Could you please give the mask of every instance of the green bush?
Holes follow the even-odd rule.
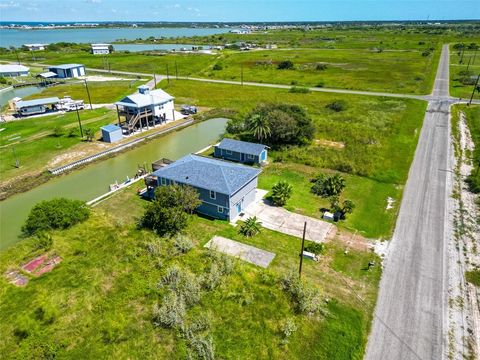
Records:
[[[182,324],[186,311],[185,300],[174,292],[169,292],[164,298],[161,305],[155,303],[153,310],[153,314],[152,316],[154,325],[160,327],[171,328],[176,327]]]
[[[23,233],[26,235],[32,235],[42,230],[65,229],[83,221],[87,220],[90,214],[90,209],[86,206],[84,202],[77,200],[72,200],[63,198],[53,199],[54,200],[42,201],[33,207],[25,223],[22,228]]]
[[[466,276],[466,280],[471,283],[478,287],[480,287],[480,270],[476,269],[478,270],[467,271],[465,275]]]
[[[324,244],[320,243],[312,242],[308,242],[304,249],[308,252],[314,253],[315,255],[319,255],[323,253],[325,248]]]
[[[181,234],[177,234],[175,238],[173,243],[174,247],[178,253],[186,253],[190,251],[193,247],[193,243],[191,239],[185,235]]]
[[[217,71],[223,70],[223,66],[221,64],[217,63],[213,66],[212,70]]]
[[[333,102],[326,105],[326,109],[327,108],[336,112],[340,112],[345,110],[347,109],[347,105],[345,101],[341,100],[337,100]]]
[[[320,309],[321,302],[319,290],[310,285],[305,283],[301,280],[297,274],[291,273],[284,277],[281,281],[281,285],[283,290],[289,295],[294,304],[295,309],[298,313],[309,314],[317,313]]]
[[[252,216],[254,217],[250,217],[244,221],[240,227],[239,232],[241,234],[247,237],[251,237],[260,233],[261,229],[261,225],[262,223],[258,220],[256,216]]]
[[[277,183],[272,187],[272,193],[271,198],[274,205],[279,206],[284,206],[288,200],[291,196],[292,191],[292,187],[288,182],[284,181],[281,181]]]
[[[331,175],[330,176],[323,174],[321,174],[311,181],[315,184],[311,187],[311,191],[315,194],[325,198],[328,197],[337,196],[341,194],[346,185],[345,180],[341,175],[337,174]]]
[[[283,60],[285,61],[281,61],[278,65],[277,68],[281,70],[289,70],[294,69],[294,63],[290,60]]]
[[[289,89],[290,94],[291,93],[309,93],[310,91],[310,89],[306,87],[302,87],[294,86]]]

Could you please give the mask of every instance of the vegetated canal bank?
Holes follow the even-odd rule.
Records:
[[[127,176],[133,177],[139,165],[146,163],[149,168],[151,162],[163,157],[175,160],[189,153],[194,152],[211,144],[224,132],[227,119],[217,118],[198,123],[181,130],[166,135],[137,148],[114,157],[52,180],[27,192],[13,196],[4,201],[0,202],[0,251],[21,240],[21,228],[31,208],[40,201],[57,197],[64,197],[86,201],[90,200],[108,191],[108,185],[117,181],[124,181]]]

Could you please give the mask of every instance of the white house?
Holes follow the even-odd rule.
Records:
[[[144,127],[148,128],[168,121],[183,118],[182,114],[179,113],[174,110],[174,97],[160,89],[152,90],[146,85],[138,86],[138,92],[134,94],[125,97],[120,101],[115,103],[118,115],[118,121],[123,130],[130,134],[130,133],[139,129],[143,130]]]
[[[91,44],[92,54],[97,55],[105,55],[110,53],[110,44]]]
[[[0,77],[8,77],[27,76],[29,73],[29,68],[25,66],[21,65],[0,65]]]
[[[38,51],[45,50],[47,44],[24,44],[23,46],[27,48],[28,48],[29,51]]]

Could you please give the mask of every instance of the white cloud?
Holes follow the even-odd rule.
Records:
[[[26,10],[29,11],[34,12],[38,12],[39,10],[39,8],[31,6],[30,7],[26,7]]]
[[[20,6],[21,5],[17,2],[11,1],[7,1],[9,2],[0,3],[0,8],[5,9],[12,8],[16,8]]]
[[[89,3],[96,4],[101,3],[101,0],[84,0],[84,2]]]
[[[198,8],[188,7],[187,10],[190,11],[194,12],[199,13],[200,11]]]

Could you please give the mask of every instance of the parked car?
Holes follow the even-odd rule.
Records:
[[[189,115],[196,114],[197,112],[197,108],[194,106],[186,105],[182,105],[181,108],[181,113],[184,115]]]

